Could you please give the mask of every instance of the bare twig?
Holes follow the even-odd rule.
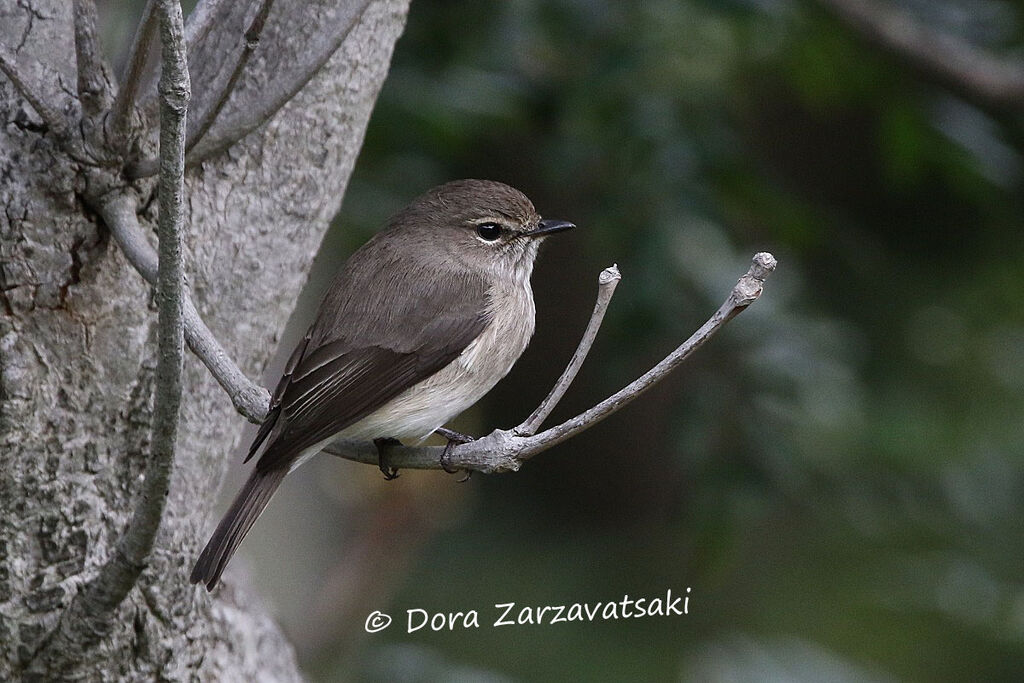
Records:
[[[1000,59],[958,37],[931,29],[923,25],[907,12],[874,0],[817,0],[847,25],[869,40],[908,62],[931,78],[963,94],[997,106],[1024,110],[1024,62]]]
[[[237,61],[227,81],[209,108],[193,121],[186,142],[186,152],[190,151],[207,132],[219,114],[230,97],[251,56],[258,46],[273,0],[263,0],[257,12],[244,36],[244,44]]]
[[[129,128],[138,97],[138,93],[150,51],[155,26],[154,15],[155,0],[148,0],[144,8],[138,24],[125,68],[120,80],[120,88],[112,109],[112,117],[111,130],[116,138],[121,138]]]
[[[543,422],[550,414],[571,384],[588,354],[600,327],[616,287],[621,278],[618,267],[614,265],[600,272],[598,296],[589,323],[569,364],[549,394],[527,419],[513,430],[516,434],[526,436],[535,434]]]
[[[589,428],[629,403],[666,376],[685,360],[725,324],[761,296],[765,279],[776,269],[777,261],[770,253],[762,252],[754,256],[748,272],[741,277],[726,300],[711,318],[686,341],[648,372],[619,391],[587,411],[530,439],[530,444],[524,451],[522,461]]]
[[[266,389],[248,379],[233,361],[202,319],[186,291],[183,301],[183,308],[186,341],[193,352],[206,366],[231,399],[237,411],[253,423],[261,423],[269,407],[270,396]],[[157,278],[157,256],[142,232],[137,219],[135,200],[127,195],[118,194],[99,202],[95,209],[103,218],[115,239],[130,262],[146,281],[155,285]]]
[[[110,104],[110,85],[97,41],[96,30],[96,7],[93,0],[74,0],[75,43],[77,67],[77,92],[84,116],[93,116],[105,110]]]
[[[186,165],[191,168],[221,153],[268,121],[307,84],[339,48],[362,17],[371,0],[363,0],[346,26],[325,34],[328,38],[310,47],[310,53],[305,62],[297,68],[299,75],[290,82],[280,86],[267,88],[258,95],[259,99],[236,111],[232,117],[218,121],[212,132],[199,141],[187,156]],[[126,172],[129,178],[135,179],[152,176],[157,172],[157,162],[152,159],[144,159],[130,166]]]
[[[182,238],[185,122],[190,90],[186,61],[181,10],[178,0],[160,0],[159,7],[162,48],[160,147],[161,151],[158,285],[158,354],[151,448],[143,484],[132,518],[112,554],[94,579],[77,594],[50,637],[37,654],[36,663],[50,675],[62,673],[80,659],[80,654],[110,630],[113,613],[135,585],[147,562],[163,513],[175,451],[182,379],[183,339],[182,297],[183,293]]]
[[[253,424],[261,424],[269,409],[270,395],[265,388],[249,379],[234,362],[200,316],[190,297],[186,297],[185,302],[186,339],[191,350],[201,360],[228,395],[237,411]]]
[[[187,161],[189,165],[193,166],[224,151],[270,119],[306,85],[337,51],[363,16],[372,0],[363,0],[347,25],[329,33],[330,38],[317,45],[312,45],[308,59],[299,67],[299,77],[279,88],[268,88],[262,95],[262,99],[238,111],[235,118],[222,122],[217,135],[208,136],[192,150]]]
[[[187,16],[185,26],[185,38],[188,54],[191,55],[198,44],[203,41],[215,25],[220,11],[224,5],[229,5],[223,0],[199,0],[191,13]],[[144,119],[155,111],[155,107],[150,107],[156,97],[156,83],[152,75],[145,79],[140,79],[139,93],[136,97],[142,109]],[[153,166],[147,176],[156,175],[157,159],[149,159],[144,162]],[[128,175],[132,177],[141,177],[131,175],[130,169]]]
[[[453,446],[446,464],[451,468],[480,471],[486,473],[517,471],[525,461],[539,453],[591,427],[629,403],[672,371],[731,319],[759,298],[765,280],[776,267],[776,260],[770,253],[756,253],[749,271],[738,281],[727,299],[711,318],[686,341],[648,372],[619,391],[580,415],[536,435],[522,436],[514,430],[496,430],[487,436],[469,443]],[[443,447],[396,447],[388,451],[389,466],[403,469],[440,469]],[[344,441],[333,444],[323,452],[363,463],[378,464],[378,453],[372,443]]]
[[[7,51],[5,46],[0,45],[0,68],[13,84],[18,91],[30,104],[50,131],[65,144],[70,140],[70,126],[65,116],[54,109],[22,76],[15,57]]]
[[[184,152],[188,107],[191,91],[187,62],[182,11],[178,0],[160,0],[158,8],[161,38],[160,119],[160,163],[159,192],[157,300],[158,308],[158,355],[152,435],[152,452],[147,465],[143,491],[140,502],[122,543],[129,557],[143,562],[150,552],[162,515],[176,450],[184,350],[184,298],[183,235],[184,211]]]

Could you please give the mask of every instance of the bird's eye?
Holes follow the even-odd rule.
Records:
[[[486,241],[491,242],[497,240],[501,235],[503,230],[501,226],[495,223],[487,222],[489,223],[483,223],[476,226],[476,231],[480,238]]]

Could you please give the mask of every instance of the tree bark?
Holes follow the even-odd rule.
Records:
[[[47,677],[47,665],[33,656],[72,598],[107,558],[130,517],[149,449],[156,334],[152,292],[115,246],[99,218],[85,208],[83,167],[67,157],[8,79],[0,78],[0,317],[0,680],[15,680],[31,672]],[[375,0],[359,15],[363,2],[308,2],[277,0],[256,53],[221,115],[230,124],[251,98],[289,77],[291,65],[348,12],[359,19],[337,53],[273,119],[224,153],[190,172],[186,179],[186,272],[197,307],[212,330],[249,376],[258,377],[270,357],[331,217],[336,213],[407,10],[407,0]],[[187,355],[178,451],[167,506],[155,549],[142,578],[118,610],[112,630],[62,675],[91,680],[299,680],[292,648],[254,600],[228,584],[212,597],[188,584],[188,571],[208,531],[208,518],[244,422],[202,364]],[[55,0],[28,0],[0,8],[0,39],[58,110],[77,117],[75,55],[71,3]],[[252,3],[222,3],[224,13],[192,60],[193,102],[201,105],[226,60],[211,57],[240,45]],[[152,182],[137,187],[147,229],[153,226]]]

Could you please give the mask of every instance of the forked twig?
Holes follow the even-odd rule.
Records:
[[[599,293],[589,323],[573,356],[565,370],[548,395],[527,419],[513,430],[516,434],[527,436],[535,434],[540,426],[553,410],[571,384],[588,354],[603,320],[604,316],[621,276],[616,265],[604,269],[599,276]]]
[[[539,453],[588,429],[629,403],[670,373],[731,319],[759,298],[765,281],[778,264],[769,252],[755,254],[749,270],[737,283],[726,300],[710,319],[688,339],[648,372],[608,398],[586,411],[556,426],[535,435],[522,435],[513,430],[497,430],[486,436],[471,442],[453,446],[445,463],[448,467],[489,473],[517,471],[525,461]],[[389,465],[401,469],[440,469],[443,447],[396,447],[388,450]],[[378,463],[378,452],[372,443],[344,441],[333,444],[323,452],[370,465]]]

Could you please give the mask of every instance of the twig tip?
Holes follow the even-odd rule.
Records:
[[[763,281],[777,267],[777,260],[770,252],[759,252],[753,256],[751,268],[749,274],[756,279]]]
[[[613,265],[601,271],[599,278],[599,285],[604,286],[610,283],[621,279],[621,274],[615,263]]]
[[[754,302],[761,295],[764,283],[767,278],[775,269],[777,265],[777,261],[773,255],[767,252],[759,252],[754,256],[749,270],[736,284],[731,297],[736,308],[743,308]]]

